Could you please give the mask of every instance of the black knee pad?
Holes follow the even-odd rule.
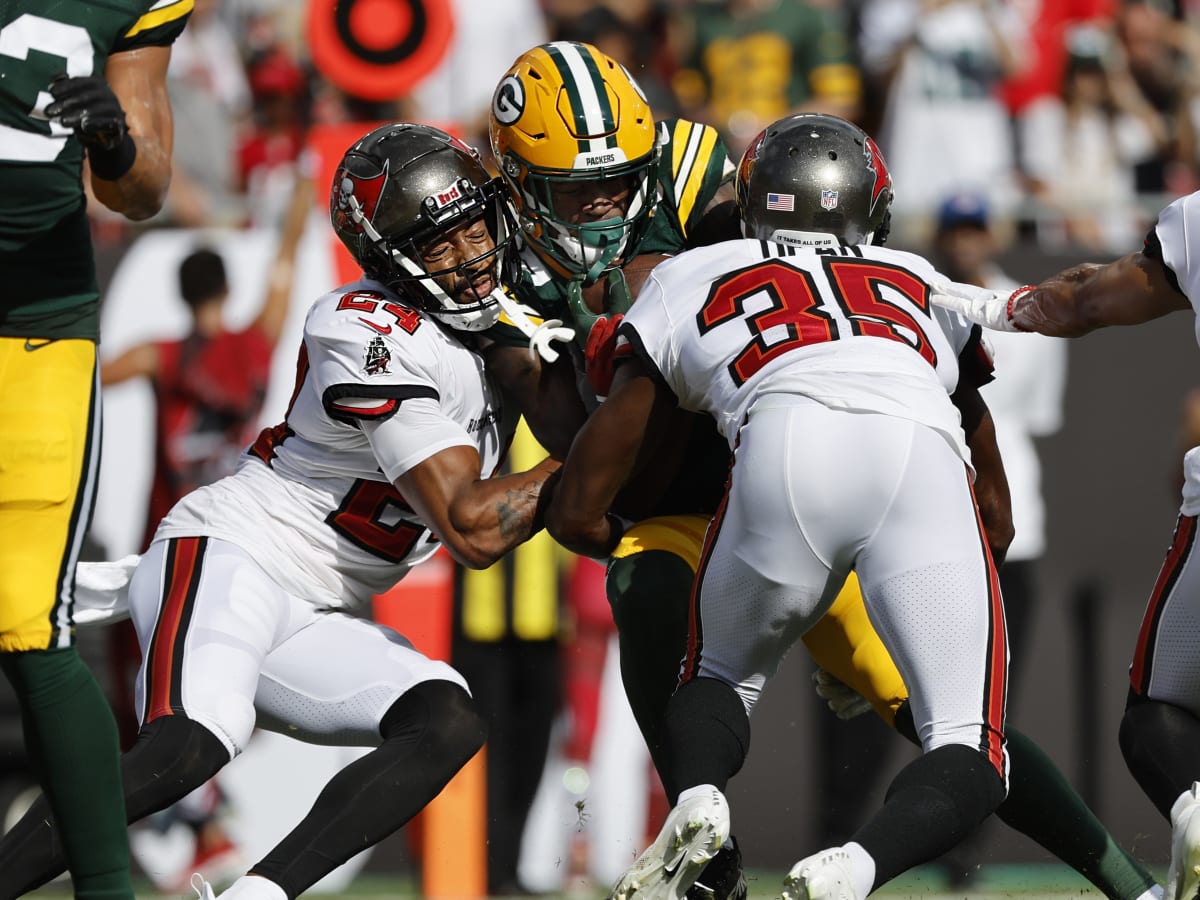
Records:
[[[1119,745],[1129,770],[1148,797],[1168,821],[1173,803],[1195,780],[1195,748],[1200,745],[1200,719],[1181,707],[1137,694],[1131,688],[1119,731]]]
[[[162,716],[142,726],[134,745],[122,758],[121,764],[128,817],[133,821],[167,807],[207,781],[231,760],[231,755],[222,742],[206,727],[183,716]]]
[[[681,640],[686,633],[687,610],[694,574],[687,561],[673,553],[663,550],[649,550],[611,560],[606,576],[606,591],[616,626],[624,634],[631,629],[644,628],[662,634],[665,628]]]
[[[1006,791],[1005,783],[999,772],[981,752],[964,745],[953,744],[939,747],[926,753],[901,770],[888,788],[888,798],[898,791],[909,789],[928,790],[930,804],[944,804],[947,811],[953,810],[965,832],[978,824],[995,810],[1004,799]]]
[[[487,735],[487,724],[468,692],[452,681],[434,680],[420,683],[404,693],[389,709],[381,721],[380,730],[385,743],[395,742],[406,746],[421,745],[428,754],[445,755],[447,760],[456,760],[462,765],[482,747]]]

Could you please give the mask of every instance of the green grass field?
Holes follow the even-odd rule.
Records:
[[[976,881],[967,887],[950,889],[935,870],[916,869],[896,880],[871,896],[885,898],[924,898],[928,900],[1002,900],[1006,898],[1060,900],[1073,897],[1102,898],[1102,894],[1069,868],[1052,864],[1039,865],[995,865],[984,867]],[[349,890],[336,894],[308,894],[313,897],[323,896],[332,900],[417,900],[422,897],[415,878],[363,875],[357,879]],[[770,900],[778,895],[784,873],[750,870],[748,874],[749,900]],[[602,900],[605,890],[581,881],[560,895],[567,900]],[[139,900],[195,900],[194,895],[164,895],[153,892],[148,883],[137,883]],[[28,896],[42,898],[64,898],[72,896],[66,882],[58,882]],[[473,898],[453,898],[453,900],[473,900]]]

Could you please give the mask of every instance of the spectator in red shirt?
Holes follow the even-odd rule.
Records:
[[[240,188],[247,198],[247,207],[252,224],[274,225],[282,214],[292,190],[305,137],[309,91],[306,74],[283,48],[276,48],[266,51],[250,64],[248,74],[254,109],[254,124],[238,147],[238,173]]]

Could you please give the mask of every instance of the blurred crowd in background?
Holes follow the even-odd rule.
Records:
[[[198,0],[191,22],[173,52],[169,83],[178,131],[170,202],[151,225],[208,226],[271,225],[282,215],[306,129],[313,124],[410,118],[449,126],[487,155],[487,116],[494,84],[519,52],[546,39],[588,40],[627,66],[644,87],[657,118],[681,115],[718,127],[734,159],[761,126],[791,111],[828,111],[854,120],[876,136],[896,180],[897,239],[918,241],[928,234],[936,209],[950,192],[984,190],[997,222],[1044,245],[1120,254],[1136,242],[1165,199],[1200,186],[1200,3],[1191,0],[531,0],[451,1],[456,31],[444,62],[409,93],[384,104],[342,94],[317,72],[306,51],[304,5],[276,0]],[[106,238],[119,242],[127,225],[109,222]]]

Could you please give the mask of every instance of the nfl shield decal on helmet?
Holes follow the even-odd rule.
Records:
[[[832,210],[836,208],[838,204],[838,190],[821,189],[821,205],[824,210]]]

